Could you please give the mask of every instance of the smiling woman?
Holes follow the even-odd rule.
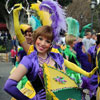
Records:
[[[56,17],[55,16],[51,16],[56,18],[53,19],[53,20],[55,23],[56,29],[52,29],[55,27],[51,27],[55,24],[52,24],[52,26],[42,26],[37,29],[33,32],[33,43],[32,47],[35,49],[32,51],[30,51],[30,55],[24,56],[17,68],[15,70],[9,77],[5,84],[4,89],[7,92],[18,100],[66,100],[71,98],[72,99],[81,100],[75,93],[76,90],[75,87],[77,87],[76,83],[65,74],[65,66],[71,69],[72,70],[82,74],[88,77],[90,77],[93,75],[97,68],[96,68],[92,71],[89,73],[83,70],[74,64],[62,58],[64,57],[61,54],[52,52],[52,49],[53,41],[58,42],[56,41],[59,36],[60,29],[63,29],[65,25],[65,19],[62,20],[60,19],[59,23],[57,23],[56,24],[55,19],[57,22],[58,17],[61,18],[63,18],[63,14],[62,12],[62,16],[60,11],[62,11],[61,8],[57,2],[50,0],[45,0],[47,1],[43,1],[44,5],[42,7],[46,5],[44,3],[51,4],[51,7],[49,8],[57,8],[56,10],[59,8],[60,10],[58,15],[57,12],[53,13],[53,15],[56,15]],[[31,84],[34,89],[36,93],[37,94],[33,97],[27,96],[26,95],[21,93],[16,87],[18,83],[22,78],[25,74],[26,75]],[[27,47],[27,44],[25,44],[25,38],[24,40],[22,33],[21,36],[19,34],[20,40],[20,42],[24,44],[24,47]],[[14,17],[18,16],[19,9],[22,9],[20,8],[19,8],[15,10],[14,13],[17,12],[14,16]],[[18,32],[16,33],[21,33],[19,28],[18,26],[15,30]],[[58,91],[55,92],[59,94],[57,95],[55,95],[54,91],[53,91],[54,89]],[[49,72],[51,72],[52,76],[52,81],[51,80],[50,77],[51,79]],[[53,86],[53,90],[52,89],[49,85]],[[75,94],[73,98],[71,94]],[[62,24],[60,23],[64,21],[64,23]],[[27,52],[29,48],[27,48],[26,52]],[[60,96],[60,93],[64,95]],[[70,91],[70,97],[69,94],[69,89]],[[54,84],[51,82],[55,82],[55,84]],[[72,91],[72,90],[74,87],[74,91]],[[61,90],[66,90],[65,92],[63,91]],[[19,22],[17,21],[18,22],[17,24],[19,25]],[[15,18],[14,21],[16,22]],[[63,75],[63,77],[59,77],[62,76]],[[59,93],[57,92],[60,91]],[[78,99],[75,98],[77,97]],[[59,28],[59,32],[58,30]],[[50,66],[50,70],[49,68]],[[61,74],[62,72],[63,74]],[[55,85],[57,84],[57,86]],[[60,92],[62,91],[62,93]],[[16,28],[16,25],[15,26]],[[18,37],[18,34],[17,35]],[[57,73],[59,74],[56,74]],[[59,84],[60,83],[62,84]],[[64,84],[65,83],[67,84]],[[56,89],[55,87],[56,86]],[[60,97],[62,98],[59,98]]]
[[[90,76],[93,75],[97,68],[96,68],[92,71],[89,73],[83,70],[74,64],[66,60],[64,60],[62,56],[58,53],[56,53],[50,52],[53,40],[54,40],[53,35],[53,31],[51,27],[52,26],[41,26],[43,27],[39,27],[36,31],[35,29],[33,36],[34,44],[34,50],[30,55],[26,56],[24,56],[20,63],[13,73],[11,74],[6,83],[4,89],[14,97],[19,100],[46,100],[47,97],[49,99],[47,100],[52,100],[53,97],[53,100],[57,100],[59,99],[54,99],[55,95],[54,97],[51,91],[53,90],[50,88],[50,84],[52,84],[52,81],[46,81],[50,79],[49,76],[49,72],[50,72],[48,67],[51,66],[50,70],[56,70],[56,72],[55,71],[51,71],[52,77],[58,80],[59,78],[61,83],[62,82],[64,81],[66,83],[66,87],[63,83],[62,85],[58,84],[59,81],[57,81],[58,86],[55,88],[59,90],[59,85],[61,86],[60,90],[63,86],[66,90],[66,92],[70,91],[70,94],[72,90],[69,87],[69,90],[66,88],[70,86],[74,88],[75,87],[77,87],[76,83],[69,78],[68,77],[65,73],[65,66],[66,66],[70,69],[77,72],[82,74],[88,77],[92,77]],[[36,92],[36,95],[30,99],[19,91],[16,87],[18,83],[22,78],[25,74],[26,75],[29,81],[30,81]],[[76,98],[76,96],[75,94],[74,97],[73,97],[67,95],[67,96],[63,98],[69,99],[67,98]],[[59,77],[61,76],[59,75],[61,74],[55,74],[57,73],[63,73],[64,79]],[[61,98],[61,99],[58,100],[66,100]],[[76,91],[74,89],[72,93]],[[57,72],[60,70],[62,72]],[[81,99],[77,99],[75,100],[79,100]],[[47,89],[51,89],[52,90],[49,90]],[[59,97],[58,94],[57,97]],[[46,91],[47,90],[48,90],[48,92]],[[53,68],[55,69],[52,69]],[[46,78],[47,77],[49,78]],[[80,96],[81,98],[81,95]]]

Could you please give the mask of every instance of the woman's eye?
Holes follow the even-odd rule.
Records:
[[[39,38],[39,40],[44,40],[41,38]]]
[[[52,43],[51,42],[47,40],[46,42],[48,43]]]

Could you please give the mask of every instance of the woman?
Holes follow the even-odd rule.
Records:
[[[15,29],[15,34],[16,34],[16,36],[18,38],[18,40],[21,45],[27,54],[29,54],[34,51],[34,48],[33,45],[31,45],[32,44],[32,41],[31,41],[32,39],[31,39],[31,34],[30,34],[32,32],[32,30],[27,30],[27,29],[32,29],[32,28],[30,28],[30,26],[25,24],[22,24],[21,25],[19,24],[19,13],[22,8],[22,4],[15,4],[15,9],[13,10],[13,18],[14,18],[14,29]],[[44,23],[47,24],[47,22],[49,22],[48,25],[50,25],[50,21],[49,20],[47,21],[47,19],[50,19],[48,18],[49,16],[46,16],[46,20],[44,20]],[[53,52],[57,52],[58,53],[59,51],[56,49],[55,48],[52,48],[52,50]],[[26,31],[28,34],[25,34]],[[46,23],[45,21],[47,21]],[[26,37],[26,36],[28,36]],[[47,12],[46,12],[47,13]],[[48,14],[47,14],[48,15]],[[24,34],[23,33],[24,33]],[[25,37],[24,36],[25,36]],[[27,37],[28,37],[28,38]],[[29,38],[30,37],[30,38]]]
[[[8,92],[8,93],[14,97],[19,100],[46,100],[45,86],[44,84],[43,75],[43,71],[42,67],[44,63],[46,63],[48,67],[48,65],[55,66],[57,69],[65,71],[65,68],[61,66],[63,66],[64,65],[71,69],[84,75],[88,77],[91,77],[97,69],[97,67],[92,71],[89,73],[76,66],[76,65],[68,61],[63,59],[63,58],[59,53],[55,53],[51,52],[50,51],[52,47],[52,43],[54,38],[53,35],[53,31],[51,27],[49,26],[41,26],[43,27],[39,27],[36,31],[35,29],[33,36],[34,52],[33,52],[29,55],[24,57],[17,68],[16,69],[9,77],[4,87],[4,90]],[[17,84],[22,78],[25,74],[29,80],[36,91],[36,95],[32,98],[30,99],[24,95],[16,88]]]

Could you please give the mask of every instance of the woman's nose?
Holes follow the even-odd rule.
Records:
[[[42,43],[40,44],[45,45],[45,41],[44,40],[40,42]]]

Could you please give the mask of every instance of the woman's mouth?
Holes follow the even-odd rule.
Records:
[[[44,48],[40,46],[38,46],[39,50],[42,50],[40,51],[44,50]]]

